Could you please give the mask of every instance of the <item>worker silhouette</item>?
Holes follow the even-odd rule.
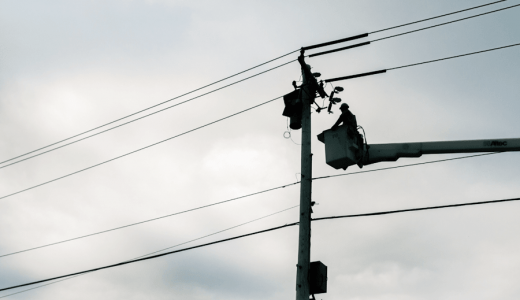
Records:
[[[361,168],[363,167],[362,159],[363,157],[363,138],[359,133],[357,129],[357,123],[355,115],[349,110],[348,104],[344,103],[340,106],[341,113],[342,112],[340,116],[336,122],[331,128],[331,130],[335,130],[337,128],[342,124],[347,127],[347,134],[354,142],[355,148],[357,149],[356,154],[357,165]]]
[[[348,131],[352,130],[352,133],[357,132],[357,123],[355,115],[350,112],[348,104],[344,103],[340,106],[341,113],[342,112],[340,116],[336,122],[332,127],[331,129],[334,130],[342,123],[347,126],[348,126]]]

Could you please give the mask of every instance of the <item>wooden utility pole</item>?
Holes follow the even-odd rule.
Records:
[[[302,112],[302,130],[301,153],[301,171],[300,194],[300,209],[299,236],[298,257],[296,291],[296,300],[309,300],[309,280],[310,258],[311,226],[311,203],[312,181],[312,164],[311,141],[311,104],[313,103],[315,95],[314,78],[310,71],[310,66],[304,63],[303,49],[298,60],[302,68],[302,78],[303,82],[301,88]]]

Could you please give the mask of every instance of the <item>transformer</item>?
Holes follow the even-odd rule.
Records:
[[[327,266],[319,261],[309,263],[310,264],[309,279],[309,289],[311,295],[325,293],[327,292]]]

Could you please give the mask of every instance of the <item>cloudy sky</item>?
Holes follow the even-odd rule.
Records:
[[[305,46],[378,30],[491,2],[491,0],[207,1],[161,0],[48,1],[0,0],[0,161],[4,161],[144,109]],[[288,120],[281,115],[284,102],[280,99],[234,117],[80,173],[0,200],[0,256],[158,217],[296,182],[300,172],[300,131],[291,132],[292,140],[284,138]],[[520,299],[520,256],[520,203],[507,203],[361,218],[313,222],[311,259],[328,265],[328,292],[317,299],[395,300],[420,299]],[[385,143],[520,137],[520,87],[520,46],[392,71],[378,75],[334,83],[346,89],[339,97],[348,103],[371,143]],[[298,227],[290,228],[89,274],[7,297],[17,299],[295,299]],[[317,180],[313,184],[314,215],[320,217],[520,197],[520,153],[508,153]],[[180,215],[32,251],[0,257],[0,288],[116,263],[185,242],[299,205],[299,185],[293,186]],[[300,80],[300,66],[293,62],[270,72],[61,149],[3,168],[0,163],[0,198],[150,145],[290,92],[292,80]],[[373,43],[367,46],[306,60],[324,79],[395,67],[513,44],[520,43],[520,6],[492,14]],[[296,208],[181,246],[191,246],[298,221],[299,212]],[[520,0],[510,0],[458,14],[368,36],[367,41],[517,4]],[[264,66],[147,111],[156,111],[295,59],[297,52]],[[324,145],[313,138],[314,177],[359,172],[358,167],[338,171],[325,164]],[[363,171],[462,156],[459,154],[426,156],[367,166]],[[313,136],[332,126],[339,114],[336,106],[334,115],[312,113]],[[1,292],[0,297],[28,289],[22,288]]]

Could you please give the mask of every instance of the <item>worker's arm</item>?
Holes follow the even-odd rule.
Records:
[[[340,116],[336,122],[331,128],[331,130],[335,130],[343,121],[342,115],[340,115]]]

